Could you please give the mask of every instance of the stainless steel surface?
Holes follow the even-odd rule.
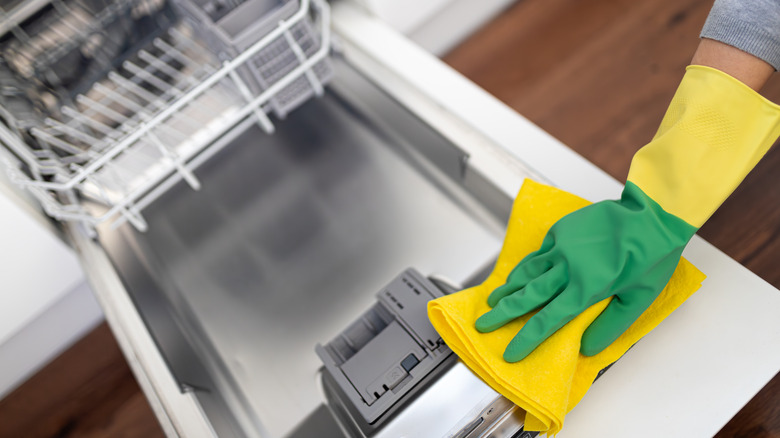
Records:
[[[185,394],[172,377],[171,372],[160,353],[144,321],[147,314],[142,315],[128,295],[111,261],[101,246],[81,232],[76,224],[68,224],[66,228],[71,243],[85,269],[85,273],[115,337],[162,428],[168,437],[209,437],[213,429],[209,421],[214,422],[215,418],[204,416],[200,406],[203,402],[197,403],[192,394]]]
[[[315,343],[326,341],[372,304],[376,290],[410,265],[427,274],[438,273],[461,283],[497,254],[501,240],[500,212],[489,211],[470,194],[451,163],[459,163],[461,152],[347,66],[338,62],[337,78],[328,94],[292,112],[272,137],[253,126],[196,172],[205,185],[199,193],[179,185],[146,208],[149,231],[141,234],[126,225],[117,230],[100,227],[99,235],[179,383],[195,390],[208,417],[234,416],[225,426],[213,425],[218,432],[279,437],[295,432],[297,436],[317,436],[322,430],[303,435],[299,425],[321,408],[322,397],[315,382],[320,363],[314,352]]]
[[[447,438],[500,438],[513,437],[516,433],[522,429],[523,423],[522,419],[524,412],[506,398],[502,396],[497,396],[494,400],[469,422],[465,425],[459,428],[452,435],[448,435]]]

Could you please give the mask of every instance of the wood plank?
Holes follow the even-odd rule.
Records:
[[[71,347],[5,398],[0,401],[0,438],[34,437],[164,437],[163,432],[134,378],[108,326],[103,323]]]
[[[651,139],[698,43],[698,36],[713,0],[647,0],[640,2],[623,0],[521,0],[446,56],[446,62],[579,153],[621,181],[625,181],[631,158],[635,151]],[[780,171],[780,149],[776,145],[700,231],[700,235],[776,287],[780,287]],[[717,436],[780,437],[780,378],[779,374],[733,418]],[[769,99],[780,103],[780,79],[776,74],[762,92]]]

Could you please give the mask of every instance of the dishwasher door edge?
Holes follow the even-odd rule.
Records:
[[[133,373],[167,437],[216,437],[215,433],[194,395],[190,392],[183,392],[175,380],[150,334],[142,318],[128,294],[118,275],[102,247],[88,237],[74,224],[67,224],[66,231],[82,265],[85,269],[87,279],[105,315],[107,321]]]

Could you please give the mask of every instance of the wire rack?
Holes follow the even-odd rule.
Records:
[[[194,23],[199,34],[213,52],[223,59],[231,59],[255,43],[258,35],[264,35],[281,21],[293,15],[299,8],[299,0],[173,0],[181,14]],[[286,33],[272,41],[249,59],[247,63],[236,70],[251,93],[258,93],[288,74],[297,63],[296,59],[309,57],[318,50],[319,41],[310,21],[302,20],[295,23]],[[328,60],[323,60],[270,99],[269,103],[274,112],[281,118],[313,94],[319,94],[323,91],[315,85],[327,82],[332,75],[332,69]],[[263,17],[258,20],[251,17]]]
[[[328,4],[323,0],[299,0],[291,12],[287,1],[280,6],[289,11],[265,29],[243,48],[232,47],[233,53],[217,50],[202,35],[215,30],[213,25],[191,20],[182,21],[134,52],[88,88],[71,99],[61,99],[54,107],[26,101],[17,79],[0,76],[1,104],[0,142],[12,152],[13,158],[4,160],[12,181],[30,191],[41,203],[46,213],[59,220],[79,221],[89,233],[98,224],[111,220],[114,227],[128,221],[140,231],[148,229],[141,210],[183,178],[195,191],[201,188],[194,169],[228,143],[231,137],[255,122],[269,134],[275,130],[266,110],[282,115],[311,96],[321,94],[332,72],[327,59],[330,45]],[[18,108],[28,108],[34,116],[22,116]],[[112,4],[118,12],[123,1]],[[0,26],[14,28],[0,21]]]

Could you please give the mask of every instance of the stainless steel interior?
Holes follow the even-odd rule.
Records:
[[[468,157],[342,61],[335,60],[336,76],[324,97],[310,101],[279,122],[277,132],[270,137],[253,124],[196,172],[204,187],[198,192],[181,183],[144,210],[150,231],[141,234],[126,224],[115,231],[106,226],[98,229],[100,239],[183,390],[193,392],[220,436],[317,437],[342,436],[325,408],[318,381],[320,363],[314,351],[315,343],[328,341],[374,302],[376,290],[410,265],[427,275],[438,274],[462,284],[494,259],[500,247],[509,198],[500,210],[481,202],[485,187],[479,187],[480,200],[461,175]]]

